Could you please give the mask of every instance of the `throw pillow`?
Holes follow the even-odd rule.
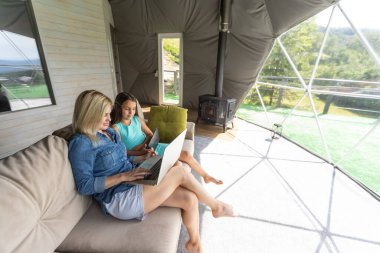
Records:
[[[159,131],[160,141],[162,143],[169,143],[182,132],[186,128],[187,120],[187,109],[175,106],[167,105],[162,106],[152,106],[149,115],[148,123],[148,127],[153,131],[155,131],[156,127]]]
[[[53,135],[60,137],[64,139],[65,139],[68,143],[73,136],[74,134],[71,123],[70,125],[67,126],[60,129],[54,131],[52,134]]]

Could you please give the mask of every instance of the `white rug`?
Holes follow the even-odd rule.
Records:
[[[272,141],[270,132],[254,125],[242,123],[239,127],[239,132],[234,140],[214,139],[195,136],[195,157],[210,174],[224,181],[223,185],[208,184],[204,186],[213,196],[236,207],[241,216],[234,218],[213,218],[209,209],[200,204],[200,227],[204,252],[209,253],[239,252],[278,253],[329,253],[333,252],[356,253],[380,253],[380,203],[355,183],[330,165],[283,138]],[[182,228],[177,252],[185,253],[184,244],[188,239],[186,230]]]

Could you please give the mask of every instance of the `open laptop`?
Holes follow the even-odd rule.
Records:
[[[166,148],[164,151],[163,156],[158,156],[160,155],[154,156],[149,158],[138,166],[144,168],[151,170],[151,174],[145,177],[144,179],[131,182],[131,183],[142,184],[157,185],[161,181],[168,171],[175,163],[178,159],[180,155],[185,137],[186,133],[186,129],[178,135]]]
[[[169,144],[163,143],[159,143],[160,141],[159,132],[157,128],[156,129],[148,145],[148,148],[153,148],[156,154],[160,156],[163,156],[164,151],[168,145]]]
[[[155,130],[153,135],[148,145],[148,148],[151,148],[156,149],[157,145],[158,145],[160,140],[159,133],[158,129],[156,127],[156,130]]]

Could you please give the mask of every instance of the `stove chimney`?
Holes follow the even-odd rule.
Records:
[[[217,62],[216,71],[215,94],[215,96],[221,98],[222,96],[223,83],[224,71],[224,66],[225,50],[226,46],[227,36],[229,32],[231,9],[231,4],[232,0],[221,0],[220,13],[220,21],[219,32],[218,47]]]
[[[220,22],[219,31],[218,48],[216,72],[215,91],[215,95],[207,94],[199,96],[198,113],[197,124],[200,120],[219,125],[223,126],[223,131],[225,132],[229,123],[231,123],[233,129],[234,109],[236,105],[236,99],[232,98],[223,98],[222,95],[224,71],[224,64],[225,52],[227,36],[229,32],[231,8],[231,4],[232,0],[221,0],[220,13]]]

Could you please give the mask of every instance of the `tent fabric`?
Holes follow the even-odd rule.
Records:
[[[34,38],[31,27],[27,11],[26,10],[26,6],[25,1],[17,0],[0,0],[0,31],[4,30],[5,31],[11,32],[29,37]]]
[[[216,0],[110,0],[116,31],[117,44],[119,52],[123,89],[131,92],[139,98],[141,102],[154,104],[158,104],[158,78],[154,76],[158,68],[158,50],[157,33],[183,33],[184,68],[183,87],[183,106],[195,109],[198,105],[198,96],[205,94],[215,94],[215,78],[217,59],[219,24],[219,11],[220,1]],[[223,96],[236,99],[240,103],[254,83],[277,37],[299,23],[338,2],[338,0],[233,0],[231,8],[231,23],[226,45],[223,88]]]
[[[158,66],[158,50],[157,33],[183,33],[184,72],[183,77],[183,106],[189,108],[196,108],[198,104],[198,97],[203,94],[215,94],[215,79],[217,60],[220,0],[214,0],[115,0],[110,0],[115,26],[120,65],[123,90],[134,93],[144,103],[158,104],[159,91],[157,74]],[[338,0],[232,0],[230,23],[230,31],[227,37],[224,68],[223,91],[223,96],[229,98],[236,98],[239,104],[253,85],[277,37],[299,23],[338,2]],[[0,5],[0,29],[32,37],[29,20],[25,7],[25,1],[1,0]]]

